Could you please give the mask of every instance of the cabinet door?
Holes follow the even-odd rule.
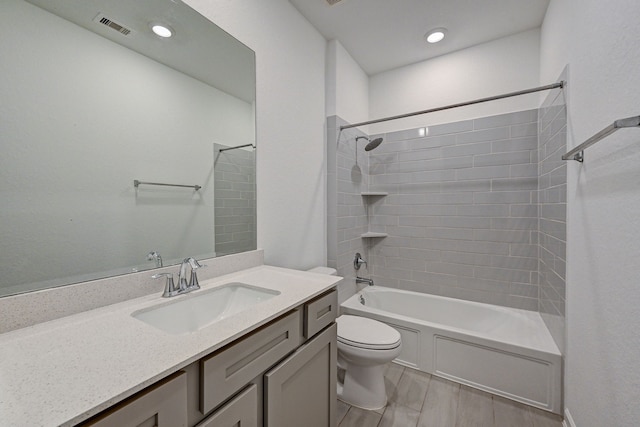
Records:
[[[301,336],[300,326],[301,322],[300,310],[296,310],[205,358],[201,359],[201,381],[200,410],[205,415],[245,386],[251,381],[300,346]]]
[[[258,422],[257,419],[257,389],[256,385],[251,385],[230,401],[200,423],[195,427],[257,427]]]
[[[82,424],[81,426],[108,427],[187,427],[187,383],[186,374],[181,371],[166,378],[92,419]]]
[[[304,345],[265,375],[265,427],[336,427],[336,405],[337,327],[335,323],[326,329]]]

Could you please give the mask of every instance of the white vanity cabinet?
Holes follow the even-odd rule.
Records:
[[[166,427],[186,426],[191,427],[336,427],[336,378],[337,352],[336,335],[337,293],[334,289],[319,296],[206,356],[81,425],[104,427],[145,427],[149,426]],[[164,419],[169,411],[174,418]]]

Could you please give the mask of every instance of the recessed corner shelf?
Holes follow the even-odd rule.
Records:
[[[362,233],[361,238],[383,238],[388,236],[388,234],[387,233],[373,232],[367,232],[363,234]]]
[[[388,194],[388,192],[381,192],[373,191],[369,191],[367,192],[363,192],[362,191],[361,196],[387,196]]]

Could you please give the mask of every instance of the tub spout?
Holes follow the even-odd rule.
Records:
[[[369,286],[373,286],[374,284],[373,280],[371,279],[364,278],[357,276],[356,279],[356,283],[365,283],[369,285]]]

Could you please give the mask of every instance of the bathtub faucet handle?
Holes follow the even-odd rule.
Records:
[[[362,264],[363,264],[366,266],[367,266],[367,262],[363,260],[361,254],[356,252],[353,264],[355,269],[355,270],[359,270]]]

